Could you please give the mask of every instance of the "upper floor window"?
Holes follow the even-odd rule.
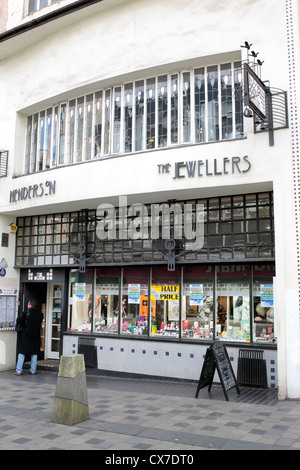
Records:
[[[161,75],[133,81],[97,91],[42,110],[27,118],[27,130],[25,160],[25,173],[32,173],[60,165],[90,160],[94,158],[104,158],[109,156],[169,147],[176,145],[212,142],[243,137],[243,107],[241,62],[235,62]]]
[[[52,5],[59,2],[61,0],[28,0],[28,7],[27,14],[30,14],[40,10],[45,7]]]

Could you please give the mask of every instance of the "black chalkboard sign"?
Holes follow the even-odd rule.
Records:
[[[207,349],[198,384],[195,397],[196,398],[198,397],[200,389],[209,386],[208,390],[210,392],[213,381],[215,370],[217,369],[220,380],[223,390],[225,396],[227,401],[229,400],[227,392],[228,391],[236,386],[237,393],[240,393],[240,391],[234,374],[227,351],[223,343],[219,342],[214,342],[212,346]]]

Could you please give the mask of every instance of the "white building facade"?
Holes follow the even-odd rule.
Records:
[[[96,0],[91,1],[13,0],[0,2],[0,147],[1,151],[0,208],[1,245],[0,250],[0,369],[14,368],[16,342],[15,317],[31,296],[38,298],[45,316],[42,332],[42,357],[59,359],[60,355],[76,353],[85,347],[87,363],[106,371],[198,380],[207,348],[215,341],[222,341],[227,348],[234,371],[241,377],[243,353],[255,360],[261,354],[267,387],[277,387],[280,399],[300,398],[299,229],[299,122],[299,4],[296,0],[192,1]]]

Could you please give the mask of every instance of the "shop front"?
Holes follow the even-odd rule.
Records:
[[[187,249],[187,241],[184,237],[176,239],[175,215],[167,220],[173,223],[168,240],[152,240],[145,237],[101,238],[101,223],[112,226],[95,210],[19,218],[16,248],[16,265],[21,267],[21,303],[23,308],[30,297],[37,297],[43,307],[45,319],[42,338],[44,358],[59,358],[61,354],[78,353],[80,341],[88,339],[97,353],[97,368],[101,370],[197,380],[206,350],[214,340],[223,341],[227,346],[236,372],[240,349],[263,350],[268,367],[268,386],[276,387],[277,342],[276,319],[276,284],[273,209],[273,193],[265,192],[188,201],[193,219],[200,202],[203,209],[203,244],[196,249]],[[160,232],[166,223],[161,212],[158,224]],[[133,222],[132,211],[128,211],[128,228]],[[118,217],[117,232],[125,231]],[[186,202],[181,200],[177,207],[183,208]],[[114,214],[122,212],[119,206]]]

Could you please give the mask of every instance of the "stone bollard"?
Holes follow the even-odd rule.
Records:
[[[76,355],[69,355],[61,356],[59,369],[52,414],[52,422],[68,425],[73,425],[89,419],[89,413],[87,391],[84,357],[81,353]]]

